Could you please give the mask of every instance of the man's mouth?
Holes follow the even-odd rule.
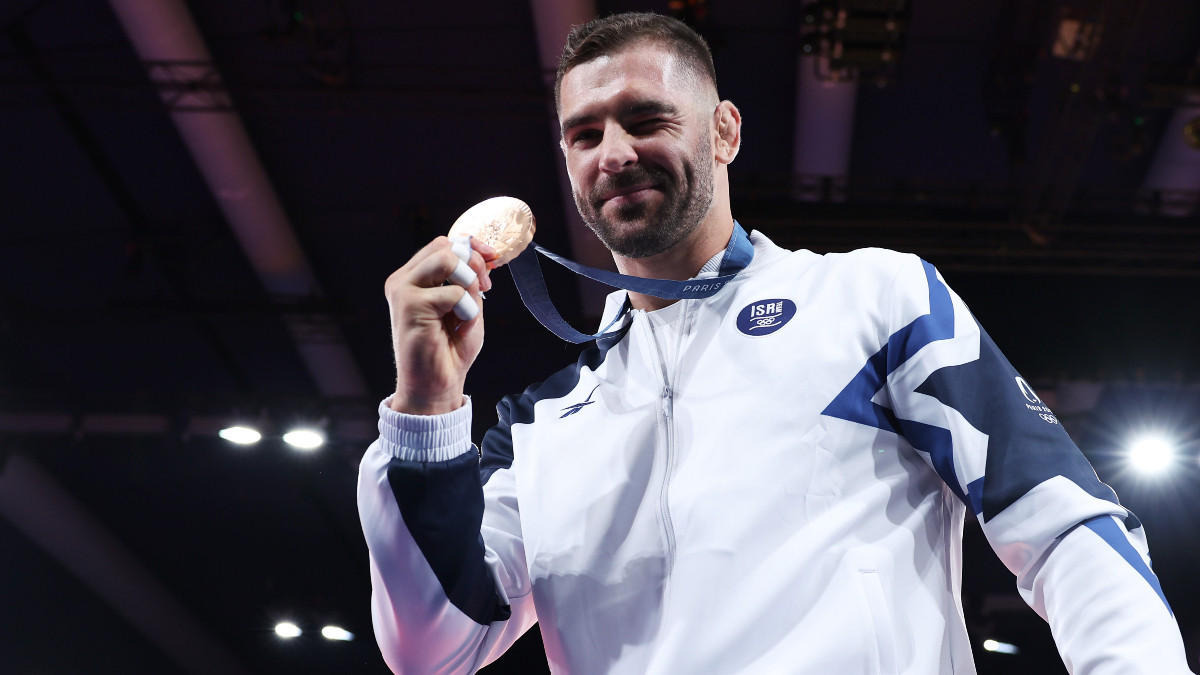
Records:
[[[635,201],[646,196],[652,191],[659,188],[659,183],[649,182],[624,187],[608,191],[600,198],[600,204],[602,205],[607,202],[613,202],[619,204]]]

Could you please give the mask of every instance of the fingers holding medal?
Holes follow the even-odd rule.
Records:
[[[488,269],[480,253],[475,252],[472,247],[471,236],[453,236],[449,238],[451,245],[451,251],[458,259],[456,266],[446,279],[445,283],[459,286],[468,292],[463,293],[453,310],[458,319],[465,322],[473,319],[478,315],[479,307],[469,291],[472,284],[481,276],[471,267],[472,258],[478,259],[478,266],[483,267],[483,280],[480,284],[481,294],[490,288],[490,279],[487,273]]]
[[[483,323],[480,317],[482,294],[491,288],[490,270],[511,261],[532,240],[534,221],[528,206],[513,198],[493,198],[471,208],[456,221],[448,237],[439,237],[424,247],[386,281],[385,290],[391,314],[398,388],[390,404],[394,410],[416,414],[433,414],[450,411],[462,405],[462,392],[466,373],[483,344]]]
[[[502,266],[520,254],[532,240],[536,225],[531,209],[523,201],[510,197],[497,197],[483,201],[464,212],[451,227],[448,237],[452,243],[452,249],[461,259],[460,265],[447,281],[466,288],[473,279],[468,276],[465,264],[470,251],[471,242],[478,242],[495,251],[495,257],[487,259],[488,269]],[[467,293],[454,307],[454,313],[461,321],[469,321],[477,315],[478,308]]]

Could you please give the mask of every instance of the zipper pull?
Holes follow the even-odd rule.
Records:
[[[672,393],[669,386],[664,386],[661,397],[664,415],[669,418],[671,414],[671,407],[670,405]]]

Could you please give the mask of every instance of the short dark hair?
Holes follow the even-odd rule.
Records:
[[[709,46],[701,36],[683,22],[670,17],[648,12],[628,12],[593,20],[585,24],[573,27],[568,36],[559,61],[554,88],[555,105],[559,107],[561,82],[568,70],[603,56],[614,54],[634,43],[645,41],[657,43],[669,49],[699,76],[708,80],[716,89],[716,74]]]

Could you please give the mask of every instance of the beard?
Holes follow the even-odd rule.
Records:
[[[710,153],[710,142],[707,136],[701,136],[690,156],[684,158],[679,177],[660,167],[636,165],[595,185],[586,198],[578,192],[573,192],[576,206],[584,222],[610,251],[625,258],[646,258],[666,251],[685,239],[697,229],[711,206],[714,195],[714,179]],[[603,213],[602,195],[628,187],[652,182],[664,195],[663,201],[656,207],[643,201],[622,205],[610,216]]]

